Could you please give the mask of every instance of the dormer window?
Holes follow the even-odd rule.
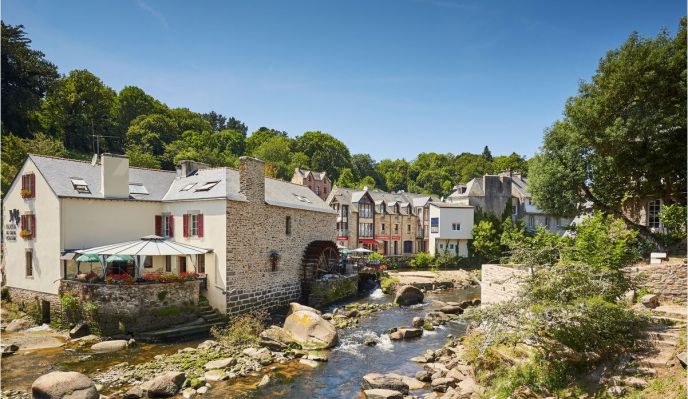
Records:
[[[381,214],[385,214],[386,212],[386,205],[383,203],[381,203],[380,208],[380,212]]]
[[[218,184],[220,182],[218,181],[210,181],[212,182],[208,182],[199,187],[195,189],[196,192],[201,191],[208,191]]]
[[[71,183],[72,183],[75,190],[79,193],[85,194],[89,194],[90,190],[87,183],[81,178],[71,178]]]
[[[197,183],[194,182],[194,183],[187,184],[187,185],[183,187],[180,191],[187,191],[194,187]]]
[[[130,194],[149,195],[149,193],[147,189],[143,184],[137,183],[132,183],[130,184],[129,185],[129,192]]]

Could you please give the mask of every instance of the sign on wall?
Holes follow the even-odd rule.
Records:
[[[18,209],[12,209],[8,211],[9,213],[9,223],[5,224],[4,229],[5,239],[11,241],[16,241],[17,230],[17,226],[20,222],[20,213]]]

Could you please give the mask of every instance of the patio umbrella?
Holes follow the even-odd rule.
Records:
[[[106,262],[110,262],[121,261],[123,262],[134,261],[134,257],[127,255],[112,255],[107,258],[106,257]]]
[[[77,257],[76,260],[78,262],[100,262],[100,260],[99,256],[95,254],[85,253]]]
[[[362,253],[364,254],[371,253],[374,251],[361,247],[360,247],[353,250],[352,251],[352,252],[357,253]]]
[[[344,255],[351,254],[353,251],[352,250],[344,248],[345,249],[339,249],[339,253],[342,254],[346,254]]]

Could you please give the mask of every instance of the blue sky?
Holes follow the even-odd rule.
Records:
[[[353,153],[369,153],[375,158],[413,158],[420,152],[479,152],[488,144],[494,155],[514,152],[531,156],[540,146],[543,129],[560,117],[566,98],[575,94],[579,79],[589,80],[604,52],[621,45],[633,30],[652,37],[664,26],[675,33],[680,17],[686,14],[684,1],[566,1],[362,0],[339,1],[321,0],[186,1],[138,0],[70,1],[6,0],[2,2],[2,19],[7,23],[24,25],[35,48],[42,50],[63,74],[73,69],[89,69],[115,90],[134,84],[172,107],[184,106],[198,112],[214,111],[237,117],[254,130],[262,125],[286,131],[293,137],[311,129],[327,132],[345,142]]]

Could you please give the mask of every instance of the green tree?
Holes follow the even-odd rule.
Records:
[[[43,53],[30,47],[31,41],[27,36],[22,25],[11,26],[1,22],[1,80],[2,102],[1,107],[3,134],[11,132],[22,137],[30,137],[39,127],[34,114],[40,109],[41,100],[58,78],[58,73],[55,65],[46,60]]]
[[[247,127],[244,123],[237,119],[233,117],[228,118],[212,110],[211,112],[200,115],[209,123],[214,131],[231,130],[241,133],[245,137],[247,133]]]
[[[581,82],[578,95],[567,100],[563,119],[546,132],[541,152],[530,166],[530,189],[536,204],[549,213],[570,215],[575,213],[577,204],[588,202],[596,209],[623,219],[626,224],[637,228],[645,235],[651,235],[647,228],[640,226],[620,211],[625,200],[658,195],[668,203],[674,202],[685,204],[686,180],[686,19],[682,18],[677,36],[672,37],[664,31],[654,38],[644,38],[635,33],[618,49],[609,51],[600,62],[597,71],[590,82]]]
[[[142,115],[133,120],[127,132],[126,137],[128,145],[126,149],[128,154],[149,154],[155,157],[160,161],[166,149],[166,144],[171,143],[179,138],[179,127],[174,119],[165,115],[155,114],[150,115]],[[173,168],[173,160],[169,157],[165,157],[166,161],[165,168]]]
[[[491,162],[492,162],[493,158],[488,146],[485,146],[482,153],[482,156],[486,161]]]
[[[121,137],[124,137],[132,121],[142,115],[147,115],[155,113],[165,113],[167,108],[158,101],[141,89],[135,86],[126,86],[118,94],[115,111],[117,123]]]
[[[281,136],[287,138],[288,136],[286,132],[276,130],[265,127],[262,127],[257,130],[251,133],[251,135],[246,138],[245,145],[245,152],[248,154],[252,154],[255,149],[267,141],[277,136]]]
[[[659,216],[662,225],[667,229],[667,234],[671,240],[677,241],[686,239],[686,222],[688,217],[687,214],[687,208],[678,204],[672,204],[662,207]]]
[[[170,110],[168,114],[177,124],[181,132],[187,131],[206,132],[204,131],[212,132],[213,128],[210,124],[201,114],[191,111],[187,108],[176,108]]]
[[[384,181],[380,176],[376,169],[376,164],[372,157],[368,154],[354,154],[351,158],[351,162],[352,170],[355,179],[361,181],[364,177],[368,176],[372,177],[375,181],[377,187],[384,186]]]
[[[376,171],[383,181],[385,183],[380,185],[383,188],[390,191],[408,190],[407,184],[408,178],[409,163],[403,159],[394,160],[386,159],[379,162],[376,166]]]
[[[306,132],[302,135],[295,138],[294,143],[294,150],[298,152],[302,152],[308,156],[310,160],[310,166],[312,170],[321,171],[326,171],[328,175],[332,179],[338,179],[341,168],[350,168],[351,164],[351,158],[349,150],[346,145],[329,134],[317,131],[315,132]]]
[[[359,189],[363,189],[367,187],[370,191],[376,188],[376,184],[375,179],[370,176],[365,176],[360,182],[359,180],[358,187]]]
[[[1,156],[2,182],[2,193],[5,193],[16,176],[20,169],[26,157],[29,153],[59,157],[63,157],[67,155],[67,151],[61,141],[55,138],[49,137],[42,133],[35,134],[33,138],[23,138],[7,133],[2,135],[1,145],[2,149]]]
[[[500,236],[499,232],[493,222],[488,220],[483,220],[474,226],[472,232],[473,237],[472,246],[474,253],[489,262],[499,261],[501,255]]]
[[[84,152],[95,151],[92,135],[115,136],[115,116],[114,111],[117,98],[116,92],[107,86],[96,76],[86,70],[73,70],[66,76],[61,78],[49,93],[44,102],[41,113],[41,120],[46,130],[50,135],[60,137],[67,148]],[[102,150],[108,150],[107,146]]]
[[[346,188],[352,188],[356,187],[356,185],[352,171],[348,167],[341,170],[340,175],[335,184],[339,187]]]
[[[252,155],[269,163],[274,171],[274,176],[284,180],[290,180],[294,170],[290,167],[291,163],[291,153],[290,148],[291,142],[289,138],[279,135],[271,138],[263,143],[254,150]]]
[[[523,157],[514,152],[509,155],[497,156],[493,158],[492,163],[492,171],[496,173],[508,170],[519,172],[526,176],[528,171],[528,161]]]
[[[453,166],[457,182],[465,183],[473,179],[493,172],[492,163],[481,155],[466,153],[462,153],[455,158]]]

